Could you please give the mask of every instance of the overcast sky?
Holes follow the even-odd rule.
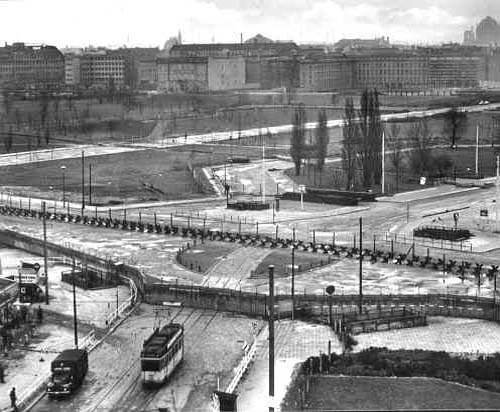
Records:
[[[123,45],[136,46],[162,46],[167,38],[181,31],[184,43],[238,42],[242,31],[244,39],[259,33],[276,40],[292,40],[300,43],[309,42],[333,42],[343,38],[369,38],[389,36],[392,42],[420,43],[462,42],[464,29],[476,24],[487,15],[500,19],[500,0],[139,0],[0,0],[0,41],[10,43],[17,41],[51,44],[61,47],[68,46],[102,45],[114,47]]]

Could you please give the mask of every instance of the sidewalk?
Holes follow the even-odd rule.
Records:
[[[61,282],[61,271],[70,270],[68,266],[56,265],[50,265],[48,270],[49,276],[49,290],[50,302],[48,306],[43,303],[35,303],[31,307],[42,307],[44,314],[44,319],[41,325],[37,327],[36,335],[29,340],[29,345],[15,344],[14,349],[10,350],[7,357],[0,356],[0,362],[5,368],[5,385],[0,385],[0,411],[10,410],[9,392],[12,387],[16,388],[18,402],[38,384],[50,372],[50,363],[62,350],[74,347],[73,314],[73,298],[71,285]],[[94,328],[104,328],[106,315],[115,310],[118,291],[118,300],[120,304],[128,297],[129,291],[125,285],[117,288],[94,290],[83,290],[76,287],[77,307],[78,320],[86,324],[79,324],[78,335],[80,345],[83,338]],[[41,258],[22,251],[10,249],[0,249],[0,255],[5,264],[4,275],[9,275],[17,271],[14,261],[39,262],[44,262]]]
[[[399,193],[392,196],[377,197],[377,202],[400,203],[412,203],[414,202],[425,201],[442,197],[450,197],[464,194],[468,194],[471,192],[481,189],[477,187],[467,188],[459,188],[453,185],[441,185],[439,186],[412,191]]]

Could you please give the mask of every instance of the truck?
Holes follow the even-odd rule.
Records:
[[[68,349],[60,353],[51,363],[51,376],[47,386],[46,392],[49,398],[59,397],[71,394],[73,392],[81,385],[88,369],[88,354],[86,350],[82,349]]]

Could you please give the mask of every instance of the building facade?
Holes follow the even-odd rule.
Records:
[[[172,46],[170,53],[170,57],[232,57],[236,56],[247,57],[278,56],[289,56],[300,49],[294,42],[274,42],[266,43],[252,42],[250,43],[225,43],[203,44],[180,44]]]
[[[208,57],[167,57],[167,58],[157,58],[158,72],[158,89],[162,91],[191,93],[208,92]]]
[[[80,84],[88,88],[103,88],[114,87],[121,88],[125,83],[125,60],[122,54],[115,51],[102,50],[94,52],[87,52],[80,56]]]
[[[74,86],[81,84],[80,65],[80,56],[72,54],[65,54],[65,84],[72,86]]]
[[[299,60],[299,86],[301,90],[308,91],[340,91],[352,89],[354,86],[354,67],[353,60],[342,55],[331,56],[320,58],[308,58]]]
[[[156,89],[158,85],[158,66],[155,58],[152,60],[143,60],[139,61],[138,68],[138,87],[142,89],[146,89],[150,90],[152,89]]]
[[[36,46],[29,46],[22,43],[15,43],[1,48],[0,49],[0,85],[7,87],[27,89],[52,89],[60,87],[64,84],[65,70],[64,56],[56,47],[44,45]]]
[[[213,91],[244,89],[246,84],[245,67],[245,59],[241,57],[224,58],[218,57],[209,57],[207,62],[208,82],[208,90]]]
[[[195,93],[211,91],[217,91],[241,89],[246,87],[245,66],[245,60],[241,57],[169,57],[156,59],[158,70],[158,89],[166,91],[175,92]]]
[[[357,89],[376,88],[379,90],[394,91],[406,91],[421,90],[427,88],[429,73],[428,60],[425,56],[415,52],[403,52],[396,49],[387,49],[362,53],[352,54],[351,56],[353,67],[353,87]]]

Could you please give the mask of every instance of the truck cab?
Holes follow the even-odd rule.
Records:
[[[56,397],[68,395],[75,391],[81,384],[85,376],[88,369],[88,355],[86,350],[76,349],[70,349],[61,352],[51,364],[51,370],[52,374],[46,390],[49,397]]]

